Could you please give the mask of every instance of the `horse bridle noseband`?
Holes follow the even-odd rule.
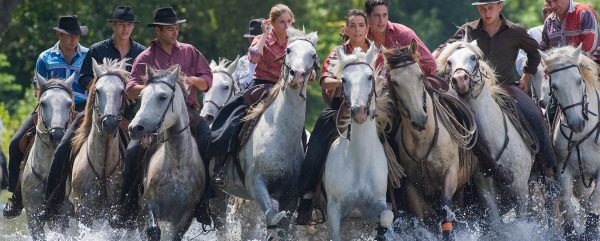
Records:
[[[122,120],[126,103],[126,98],[123,98],[125,96],[122,96],[122,103],[121,107],[117,115],[111,114],[103,114],[100,110],[98,104],[98,100],[97,89],[93,89],[94,97],[94,102],[92,106],[93,110],[96,114],[98,120],[103,120],[111,117],[115,118],[118,122]],[[102,77],[108,75],[112,75],[117,76],[120,80],[120,76],[117,74],[108,72],[103,74],[96,77],[96,80],[98,80]],[[93,123],[100,135],[102,135],[101,129],[97,122],[98,121],[93,120]],[[122,81],[123,86],[125,87],[125,85]]]
[[[235,91],[234,87],[236,83],[235,84],[235,79],[229,72],[220,70],[218,71],[214,71],[211,73],[215,74],[219,73],[221,74],[225,74],[231,81],[232,86],[230,90],[229,94],[224,104],[220,105],[219,105],[212,100],[203,100],[203,103],[206,103],[211,104],[217,108],[217,111],[221,110],[225,104],[226,103],[232,98],[235,93]]]
[[[481,92],[483,88],[483,84],[482,83],[485,76],[482,72],[480,66],[480,58],[478,55],[476,58],[476,63],[472,71],[463,68],[459,68],[455,69],[452,73],[450,73],[451,69],[447,69],[446,73],[447,77],[447,82],[451,84],[455,90],[457,89],[456,85],[454,81],[452,81],[452,77],[457,71],[461,70],[465,72],[469,78],[469,88],[467,92],[463,94],[457,93],[460,97],[469,97],[473,99],[477,98]],[[478,84],[480,86],[476,91],[475,88]]]
[[[44,128],[45,129],[41,130],[36,126],[36,133],[37,135],[42,134],[47,134],[53,131],[54,130],[66,130],[66,126],[64,127],[54,127],[48,128],[45,122],[44,121],[43,113],[40,109],[38,115],[40,116],[42,124]],[[45,92],[51,89],[59,89],[64,91],[71,95],[71,90],[67,88],[64,86],[57,84],[53,84],[55,85],[48,86],[44,88],[42,93],[40,93],[40,96]],[[41,139],[44,144],[48,145],[50,144],[46,143],[43,139]],[[71,115],[72,113],[72,109],[70,109],[69,111]],[[38,100],[38,107],[41,103],[40,100],[39,102]],[[68,121],[67,124],[68,126]]]
[[[158,132],[163,123],[167,113],[170,105],[172,111],[174,112],[174,108],[173,101],[175,94],[176,90],[175,89],[175,84],[172,84],[166,81],[162,80],[152,80],[154,81],[150,81],[150,83],[159,83],[167,85],[172,91],[173,92],[162,115],[160,120],[156,126],[151,134],[152,136],[153,142],[154,144],[156,140],[159,143],[164,143],[169,138],[165,138],[165,137],[161,135],[163,134]],[[179,131],[178,131],[176,135],[180,134],[181,133],[186,130],[190,126],[190,122],[188,121],[187,125]]]
[[[400,114],[404,117],[406,118],[410,118],[410,114],[406,107],[406,106],[399,97],[392,83],[391,76],[388,80],[392,86],[391,86],[390,90],[393,94],[393,98],[394,98],[401,108]],[[405,55],[401,61],[403,61],[401,63],[397,64],[390,68],[390,70],[394,69],[403,68],[407,67],[413,64],[417,64],[416,60],[410,55]],[[420,79],[423,83],[423,109],[426,114],[427,112],[426,97],[427,93],[426,86],[425,86],[427,82],[426,79],[427,77],[423,75]]]
[[[582,113],[583,117],[586,121],[590,119],[589,118],[588,114],[593,114],[591,115],[597,116],[597,113],[594,113],[589,110],[589,103],[587,93],[587,85],[583,79],[581,79],[582,84],[584,84],[584,89],[581,101],[570,105],[564,106],[556,100],[556,97],[554,91],[550,87],[550,93],[551,97],[555,99],[558,105],[562,110],[564,112],[569,109],[574,107],[581,106],[582,108]],[[552,87],[552,74],[566,70],[572,68],[577,68],[581,75],[581,72],[578,66],[574,64],[566,66],[556,69],[549,72],[549,78],[550,84]]]

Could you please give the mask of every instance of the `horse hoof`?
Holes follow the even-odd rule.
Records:
[[[285,217],[286,213],[285,211],[282,211],[276,214],[273,214],[274,210],[268,210],[266,214],[266,222],[267,226],[277,226],[283,217]]]
[[[376,230],[376,235],[375,240],[378,241],[385,241],[388,239],[385,237],[385,233],[388,231],[388,228],[386,228],[379,226]]]
[[[160,228],[156,226],[152,227],[150,227],[146,229],[146,233],[149,239],[149,240],[154,241],[158,241],[160,240],[161,232]]]

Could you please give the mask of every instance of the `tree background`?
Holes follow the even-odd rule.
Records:
[[[322,62],[332,48],[340,42],[338,33],[347,10],[354,8],[363,9],[364,0],[306,0],[302,1],[242,0],[194,0],[168,1],[158,0],[136,1],[90,0],[0,0],[0,42],[0,117],[4,123],[5,130],[2,135],[2,149],[6,152],[10,137],[36,105],[31,82],[36,58],[42,52],[55,44],[56,38],[52,29],[61,15],[78,14],[81,24],[90,27],[90,34],[81,38],[81,44],[87,46],[109,37],[112,32],[110,25],[105,19],[111,18],[115,5],[131,5],[141,23],[137,24],[133,34],[134,40],[146,45],[154,38],[154,32],[145,25],[151,22],[153,10],[160,7],[171,6],[177,10],[179,17],[187,19],[187,23],[181,25],[179,40],[194,45],[209,59],[217,59],[221,57],[232,59],[247,52],[248,43],[242,36],[248,29],[248,20],[267,16],[271,6],[280,2],[289,5],[296,17],[295,27],[300,28],[304,26],[307,31],[317,31],[319,35],[318,50]],[[468,0],[425,0],[413,1],[391,0],[389,10],[390,20],[404,24],[413,29],[431,50],[447,39],[462,23],[478,18],[478,13]],[[520,23],[528,28],[542,24],[541,7],[544,0],[506,0],[503,14],[514,22]],[[314,122],[324,107],[317,84],[313,84],[309,90],[308,109],[306,127],[312,129]],[[583,0],[597,10],[600,6],[600,0]]]

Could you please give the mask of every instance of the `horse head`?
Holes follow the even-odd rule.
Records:
[[[372,42],[366,53],[361,52],[360,48],[355,48],[353,53],[349,55],[345,54],[344,47],[339,47],[335,50],[338,57],[338,78],[342,80],[344,95],[344,103],[350,107],[351,111],[351,117],[353,121],[360,124],[365,122],[368,117],[373,118],[375,114],[375,76],[376,74],[373,69],[378,55],[379,50]]]
[[[181,119],[184,112],[187,115],[182,89],[179,85],[179,65],[164,71],[155,72],[151,67],[147,66],[146,71],[147,79],[145,88],[141,91],[141,103],[139,111],[131,122],[128,127],[129,133],[132,139],[140,139],[148,134],[158,135],[176,124]]]
[[[316,44],[318,37],[316,31],[305,35],[305,32],[290,27],[287,31],[288,39],[288,43],[286,53],[283,57],[282,77],[286,84],[295,89],[302,87],[305,85],[313,70],[317,69],[319,65],[319,61],[316,49]],[[303,88],[299,91],[305,91],[307,88]]]
[[[96,80],[91,88],[90,99],[88,102],[88,108],[93,108],[94,113],[92,118],[95,128],[101,133],[107,135],[114,135],[118,127],[118,123],[122,118],[123,113],[126,103],[126,99],[124,95],[125,85],[128,78],[128,73],[126,69],[126,58],[120,61],[104,59],[105,66],[100,66],[95,59],[92,58],[92,67]]]
[[[419,66],[416,40],[415,42],[414,39],[408,47],[384,50],[384,56],[386,67],[389,71],[390,75],[390,80],[403,116],[410,119],[412,127],[418,130],[424,130],[427,122],[426,96],[425,83],[426,77]]]
[[[200,113],[209,123],[209,124],[213,122],[216,115],[229,99],[235,95],[240,89],[236,81],[233,76],[238,64],[239,56],[231,63],[225,59],[220,60],[218,64],[212,60],[210,65],[213,75],[212,87],[204,94],[203,101],[203,107]]]
[[[576,48],[569,46],[553,49],[546,53],[540,51],[541,56],[546,68],[546,72],[550,77],[550,95],[555,98],[565,117],[569,128],[575,132],[579,132],[583,131],[587,119],[590,112],[588,108],[589,103],[587,90],[597,89],[599,85],[597,76],[598,70],[598,65],[593,62],[590,58],[581,53],[581,44]]]
[[[38,115],[37,134],[49,134],[48,140],[54,144],[52,145],[57,145],[65,133],[68,123],[70,120],[73,107],[73,98],[71,86],[75,78],[75,72],[66,81],[55,79],[47,80],[36,72],[36,82],[40,92],[38,98]]]

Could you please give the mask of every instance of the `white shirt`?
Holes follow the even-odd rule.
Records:
[[[252,82],[256,67],[256,64],[251,63],[248,59],[247,55],[244,55],[244,56],[240,58],[236,69],[233,75],[237,82],[239,87],[240,87],[240,91],[246,90]]]
[[[517,72],[521,77],[523,74],[523,70],[526,64],[525,65],[527,58],[527,54],[521,49],[518,54],[516,62],[516,68]],[[542,40],[542,35],[543,25],[541,25],[528,29],[527,33],[540,44]]]

